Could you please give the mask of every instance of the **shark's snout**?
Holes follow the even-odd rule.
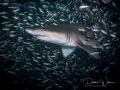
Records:
[[[33,34],[33,31],[29,29],[25,29],[26,32],[30,34]]]
[[[36,38],[41,39],[41,38],[45,38],[48,37],[44,34],[34,30],[27,28],[26,27],[25,31],[30,34],[36,36]]]

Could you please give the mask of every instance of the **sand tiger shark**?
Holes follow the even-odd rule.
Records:
[[[88,25],[80,24],[61,24],[59,25],[55,25],[44,27],[38,27],[26,28],[25,31],[30,34],[33,35],[35,35],[37,39],[43,40],[50,43],[56,44],[61,46],[63,57],[66,57],[70,55],[76,48],[77,47],[79,47],[88,52],[88,53],[96,58],[99,58],[99,52],[97,52],[96,53],[95,48],[100,48],[103,46],[99,45],[98,46],[99,41],[92,38],[87,39],[88,34],[89,36],[93,36],[93,33],[90,33],[94,31],[88,31],[84,33],[83,33],[79,30],[84,30],[87,26]]]

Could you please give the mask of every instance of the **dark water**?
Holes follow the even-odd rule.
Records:
[[[119,7],[120,3],[115,0],[33,0],[5,0],[0,3],[0,26],[1,30],[0,31],[0,90],[5,90],[7,87],[10,90],[47,90],[51,89],[60,90],[66,89],[69,90],[84,90],[90,87],[94,89],[103,87],[104,89],[111,88],[115,88],[119,87],[120,83],[119,76],[120,68],[119,63],[120,65],[120,55],[119,57],[120,47],[119,39],[120,31],[120,11]],[[75,23],[86,24],[90,25],[90,27],[98,30],[106,36],[106,40],[103,42],[105,50],[101,52],[101,59],[95,59],[82,49],[78,48],[66,59],[62,57],[61,51],[61,47],[56,45],[45,42],[40,41],[29,35],[25,32],[25,28],[29,27],[38,26],[45,27],[45,26],[61,24],[65,24],[68,23]],[[86,8],[79,8],[83,5],[90,6]],[[90,83],[94,81],[98,83]],[[108,82],[113,82],[111,84]],[[89,84],[87,82],[88,80]]]

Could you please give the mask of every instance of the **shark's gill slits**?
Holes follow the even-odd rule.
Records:
[[[69,31],[68,38],[68,43],[70,43],[70,33]]]
[[[71,31],[70,34],[69,42],[72,43],[73,39],[72,41],[73,35]]]
[[[66,42],[68,42],[68,33],[66,33]]]
[[[75,37],[74,36],[72,32],[68,32],[66,36],[67,36],[66,39],[67,44],[68,43],[72,43]]]
[[[70,39],[71,35],[71,32],[69,32],[69,37],[70,35],[69,40],[69,44],[71,41],[71,37]]]
[[[69,43],[70,39],[70,32],[67,33],[67,38],[66,42]]]

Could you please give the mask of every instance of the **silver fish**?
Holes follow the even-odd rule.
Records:
[[[79,7],[81,8],[88,8],[90,6],[84,5],[82,6]]]

